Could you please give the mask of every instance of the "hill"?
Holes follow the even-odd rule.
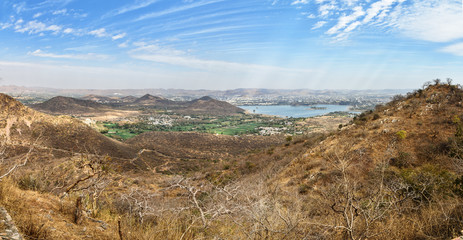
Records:
[[[121,101],[117,98],[111,97],[97,95],[91,94],[89,95],[87,95],[80,98],[82,100],[89,100],[95,102],[104,104],[113,103],[117,103]]]
[[[23,115],[29,113],[31,113],[31,111],[21,103],[13,98],[7,95],[0,93],[0,114],[5,118],[10,115]]]
[[[228,115],[241,114],[245,112],[244,110],[240,108],[226,102],[217,100],[207,96],[200,98],[186,103],[186,108],[180,110],[180,112],[187,114],[196,114],[217,115]]]
[[[319,230],[313,230],[313,234],[322,234],[322,231],[332,231],[327,235],[338,239],[378,239],[382,236],[391,239],[448,239],[457,235],[463,227],[463,206],[461,202],[462,193],[463,165],[462,110],[463,92],[458,86],[440,83],[436,83],[403,96],[396,96],[393,101],[383,106],[377,106],[375,110],[363,113],[355,118],[352,124],[343,127],[336,133],[309,149],[274,178],[271,183],[288,192],[299,192],[303,202],[311,203],[300,213],[309,216],[310,221],[320,226]]]
[[[67,97],[57,96],[59,97],[54,97],[42,103],[31,105],[31,107],[37,110],[42,111],[47,113],[58,114],[81,114],[85,113],[98,112],[108,108],[104,105],[96,102],[92,100],[86,100]]]
[[[135,106],[139,106],[158,109],[169,110],[173,112],[188,115],[231,115],[244,113],[245,111],[242,109],[232,105],[226,102],[217,100],[207,96],[201,98],[186,102],[187,101],[174,101],[161,97],[154,96],[147,94],[131,102],[127,102],[126,105],[131,107]]]
[[[133,101],[133,104],[140,105],[150,105],[162,108],[163,107],[171,106],[171,105],[175,104],[175,102],[165,98],[161,97],[153,96],[149,94],[147,94]]]
[[[204,133],[188,132],[148,132],[130,139],[125,142],[127,143],[135,145],[145,149],[155,149],[167,155],[185,159],[218,159],[240,154],[252,150],[261,149],[279,142],[279,138],[256,136],[241,136],[237,137],[225,135],[217,135]]]
[[[73,152],[106,155],[122,158],[132,158],[135,154],[135,150],[121,143],[108,138],[97,132],[79,120],[64,116],[52,116],[35,111],[21,104],[21,103],[6,95],[0,93],[0,103],[1,101],[0,113],[2,136],[6,138],[8,143],[17,146],[31,144],[38,142],[43,149],[58,150],[71,153]],[[101,105],[88,101],[57,97],[40,106],[43,107],[47,106],[50,111],[69,107],[75,104],[86,104],[83,106],[95,109]],[[66,106],[60,107],[58,103],[64,103]]]
[[[138,171],[122,166],[121,161],[111,164],[109,159],[82,159],[68,158],[50,159],[48,165],[40,158],[27,164],[5,181],[0,181],[0,203],[10,212],[22,231],[35,238],[63,238],[126,239],[378,239],[449,239],[459,236],[463,226],[463,92],[462,87],[436,82],[404,96],[396,96],[390,103],[359,115],[350,123],[329,134],[306,135],[286,138],[283,145],[264,149],[266,143],[257,139],[228,137],[188,133],[146,133],[123,143],[137,150],[136,157],[125,161],[136,166]],[[19,109],[19,114],[27,116],[29,110],[13,104],[7,109]],[[55,129],[71,139],[76,133],[65,135],[66,129]],[[87,221],[76,221],[85,212]],[[49,120],[59,121],[54,117]]]

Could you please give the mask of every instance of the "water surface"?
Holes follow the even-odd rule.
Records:
[[[319,104],[321,105],[305,106],[278,105],[264,106],[238,106],[241,108],[246,110],[251,113],[270,115],[273,115],[281,117],[292,117],[296,118],[303,117],[312,117],[317,116],[324,115],[331,112],[339,112],[337,111],[345,112],[349,112],[349,106],[345,105],[331,105]]]

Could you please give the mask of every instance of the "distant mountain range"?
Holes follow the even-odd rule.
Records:
[[[290,90],[286,89],[244,89],[244,88],[229,90],[208,90],[162,89],[58,89],[52,88],[30,87],[13,86],[0,86],[0,92],[12,95],[16,95],[20,94],[25,95],[40,95],[57,96],[82,97],[95,95],[109,97],[134,96],[139,97],[147,94],[155,96],[159,96],[167,98],[173,98],[178,97],[194,99],[204,96],[210,96],[216,99],[222,100],[227,98],[238,97],[260,97],[264,96],[271,97],[299,96],[322,95],[326,95],[365,96],[374,96],[372,95],[391,96],[406,93],[411,89],[394,89],[372,90],[322,90],[300,89],[294,89]]]
[[[31,104],[30,107],[43,112],[53,114],[85,114],[106,111],[126,109],[136,109],[143,108],[169,110],[179,113],[185,114],[230,115],[243,113],[246,111],[226,102],[217,100],[207,96],[190,101],[174,101],[161,97],[153,96],[149,94],[146,94],[139,98],[130,96],[126,97],[114,97],[110,98],[105,96],[91,95],[86,96],[80,99],[69,97],[58,96],[37,104]]]

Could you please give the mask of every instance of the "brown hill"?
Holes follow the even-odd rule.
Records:
[[[246,155],[251,151],[263,149],[283,143],[283,138],[280,136],[267,137],[259,136],[241,136],[237,137],[224,135],[217,135],[204,133],[188,132],[148,132],[127,140],[126,143],[133,145],[148,152],[153,152],[152,156],[157,156],[158,159],[163,162],[162,171],[168,170],[171,172],[178,173],[187,171],[203,169],[209,166],[214,162],[228,160],[236,158],[241,155]],[[157,167],[158,172],[161,169]]]
[[[95,102],[104,104],[113,103],[117,103],[121,101],[120,99],[111,97],[95,95],[94,94],[90,94],[80,98],[83,100],[87,100]]]
[[[463,175],[462,169],[455,169],[450,158],[443,155],[448,148],[449,140],[459,134],[460,122],[463,115],[462,103],[463,97],[463,91],[454,86],[444,85],[431,85],[427,89],[415,91],[404,97],[398,97],[393,101],[384,106],[377,106],[376,110],[363,113],[355,118],[352,124],[344,127],[336,134],[328,138],[315,148],[308,151],[306,157],[296,162],[290,169],[299,169],[298,164],[313,164],[308,162],[318,161],[329,155],[334,154],[340,156],[339,154],[356,153],[361,155],[362,162],[367,168],[385,161],[393,165],[398,164],[402,167],[418,167],[428,163],[436,164]],[[399,164],[400,154],[407,154],[407,159]],[[443,152],[438,152],[433,148],[440,144]]]
[[[175,103],[174,101],[161,97],[153,96],[149,94],[147,94],[133,101],[134,104],[143,105],[152,105],[158,107],[164,107],[174,105]]]
[[[169,156],[186,159],[217,159],[240,154],[252,150],[265,148],[270,145],[274,145],[279,142],[281,143],[281,139],[277,137],[249,136],[239,136],[239,137],[224,135],[217,135],[205,133],[187,132],[148,132],[127,140],[126,143],[132,144],[142,148],[155,150]]]
[[[19,102],[6,95],[0,94],[0,99],[1,105],[0,110],[1,128],[0,135],[6,138],[8,143],[14,145],[25,145],[39,142],[42,149],[59,150],[64,153],[70,153],[75,152],[80,153],[106,155],[122,158],[134,158],[136,150],[126,145],[106,137],[97,132],[79,120],[64,116],[55,117],[35,111],[26,107]],[[49,102],[51,107],[61,102],[59,97],[54,100]],[[78,101],[70,100],[64,97],[64,102],[69,103],[82,103],[82,100]],[[83,101],[88,106],[99,106],[99,104],[91,102]]]
[[[91,100],[76,99],[76,98],[58,96],[48,100],[42,103],[38,104],[31,105],[31,107],[37,110],[48,113],[57,114],[78,114],[96,112],[106,109],[106,106]]]
[[[0,114],[5,117],[9,115],[22,115],[27,113],[30,112],[28,108],[23,105],[23,104],[11,97],[7,95],[0,93]]]
[[[273,179],[272,183],[288,192],[299,192],[300,199],[308,204],[298,213],[309,217],[307,221],[322,227],[318,230],[313,229],[312,234],[323,236],[333,239],[426,239],[430,238],[449,239],[457,235],[463,227],[463,223],[458,219],[463,219],[462,193],[463,165],[463,127],[461,119],[463,119],[463,90],[457,86],[437,83],[413,92],[404,97],[397,96],[393,101],[384,106],[379,106],[373,111],[363,113],[355,118],[352,124],[344,127],[315,146],[309,149],[301,156],[293,160],[291,164]]]
[[[328,135],[288,137],[285,145],[243,155],[243,150],[259,146],[259,140],[186,133],[148,133],[127,141],[141,150],[131,162],[152,171],[133,172],[101,171],[107,175],[89,175],[97,168],[82,167],[84,161],[68,161],[64,164],[59,162],[44,169],[28,163],[32,173],[23,172],[14,178],[14,183],[0,180],[0,202],[10,212],[22,231],[27,231],[33,238],[68,239],[92,238],[104,239],[304,239],[451,239],[460,235],[463,228],[463,91],[460,86],[437,83],[409,94],[405,97],[397,97],[390,103],[357,116],[353,122]],[[87,222],[72,224],[81,202],[85,211],[91,215]],[[69,186],[76,186],[75,193],[61,199],[55,196]],[[85,177],[92,180],[73,185],[74,181]],[[204,172],[202,166],[215,165]],[[192,167],[187,171],[174,171],[186,167]],[[49,233],[46,238],[37,234]]]
[[[122,97],[121,100],[123,102],[128,102],[126,103],[130,102],[133,102],[137,100],[137,98],[133,96],[124,96],[126,97]]]
[[[226,102],[217,100],[207,96],[200,98],[186,103],[186,108],[181,110],[181,112],[191,114],[198,114],[219,115],[228,115],[241,114],[245,112],[244,110]]]
[[[223,101],[216,100],[210,97],[206,96],[199,99],[194,100],[186,102],[184,101],[174,101],[161,97],[154,96],[147,94],[131,102],[127,102],[129,106],[142,106],[151,108],[166,109],[173,111],[173,112],[190,115],[198,114],[205,115],[231,115],[244,113],[245,111],[242,109]]]

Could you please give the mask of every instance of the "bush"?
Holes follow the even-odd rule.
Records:
[[[24,218],[18,226],[19,230],[28,238],[26,239],[50,239],[51,234],[51,230],[50,229],[46,224],[39,221],[31,215],[29,218],[25,219]]]
[[[38,178],[38,177],[31,174],[29,174],[22,176],[18,181],[18,187],[21,189],[26,190],[41,191],[45,187],[41,179]]]
[[[401,101],[405,99],[405,96],[399,94],[394,96],[393,96],[391,100],[391,102],[397,102]]]
[[[391,158],[390,163],[391,166],[396,166],[394,167],[402,168],[409,167],[411,164],[411,157],[409,153],[405,152],[399,152],[398,157],[395,158]]]
[[[299,194],[303,194],[303,195],[307,194],[310,187],[306,184],[301,184],[300,186],[299,184],[298,190]]]
[[[460,197],[463,197],[463,175],[455,179],[454,184],[454,193]]]
[[[442,196],[451,194],[453,192],[455,183],[454,176],[452,173],[435,165],[424,165],[423,167],[416,169],[405,169],[400,172],[400,176],[408,186],[408,192],[413,193],[415,201],[423,202],[428,202],[432,200],[436,196],[442,197]]]
[[[287,136],[286,139],[287,142],[291,142],[293,139],[293,137],[291,136]]]
[[[405,130],[401,130],[397,132],[396,135],[400,141],[401,140],[402,140],[406,138],[407,136],[407,132]]]

